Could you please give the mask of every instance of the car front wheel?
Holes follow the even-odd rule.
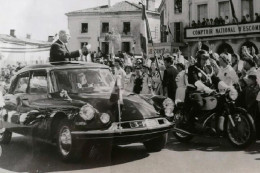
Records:
[[[168,133],[165,134],[159,137],[152,139],[148,141],[146,141],[143,143],[145,147],[148,151],[154,152],[159,151],[164,148],[167,142],[168,134]]]
[[[59,123],[58,132],[57,143],[58,151],[63,161],[75,162],[79,161],[82,157],[83,142],[82,144],[82,142],[75,139],[71,134],[72,128],[68,120],[64,119]]]
[[[9,131],[4,128],[1,128],[0,131],[0,144],[9,144],[11,140],[12,136],[12,132]]]

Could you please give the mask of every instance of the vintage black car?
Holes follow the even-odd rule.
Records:
[[[167,132],[171,129],[172,125],[168,120],[172,115],[172,101],[164,97],[155,96],[151,97],[127,93],[123,93],[123,105],[119,104],[110,100],[111,93],[115,84],[115,80],[107,66],[94,63],[72,62],[60,62],[51,64],[39,65],[34,65],[25,67],[16,74],[13,79],[8,94],[4,95],[5,102],[5,106],[0,116],[0,122],[4,126],[0,131],[0,142],[3,144],[8,144],[12,136],[12,132],[55,143],[63,160],[72,160],[79,159],[82,155],[82,151],[86,143],[99,142],[102,140],[109,140],[116,144],[127,144],[141,141],[148,150],[159,151],[164,147],[167,140]]]

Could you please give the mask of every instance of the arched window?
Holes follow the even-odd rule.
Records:
[[[220,54],[224,52],[229,52],[227,53],[233,54],[234,52],[233,47],[232,49],[232,45],[231,47],[228,43],[224,43],[220,45],[219,46],[217,49],[217,53]]]
[[[242,52],[242,47],[245,46],[247,47],[251,55],[252,48],[256,49],[255,50],[255,53],[258,54],[259,52],[259,51],[256,45],[253,43],[249,41],[248,41],[244,43],[243,43],[240,49],[240,56]]]

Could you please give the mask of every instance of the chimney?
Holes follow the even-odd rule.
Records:
[[[48,42],[53,42],[54,38],[54,36],[48,36]]]
[[[30,34],[26,34],[26,38],[29,39],[31,39],[31,35]]]
[[[15,37],[17,37],[15,35],[15,31],[16,30],[12,29],[10,31],[10,36]]]
[[[111,0],[108,0],[108,7],[111,7]]]
[[[155,11],[155,0],[146,0],[146,10],[153,11]]]

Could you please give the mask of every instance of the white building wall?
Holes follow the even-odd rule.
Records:
[[[219,2],[229,2],[229,0],[182,0],[182,14],[174,14],[174,0],[161,0],[164,4],[162,3],[159,9],[160,15],[163,10],[164,12],[164,25],[168,25],[170,23],[171,30],[174,36],[174,27],[173,22],[183,22],[183,26],[184,28],[191,25],[191,21],[194,20],[196,23],[198,20],[198,5],[204,4],[208,4],[208,14],[207,18],[209,19],[212,18],[213,20],[217,17],[219,17]],[[182,52],[186,53],[186,55],[192,55],[194,56],[197,50],[198,46],[198,41],[200,41],[209,48],[211,44],[214,45],[213,51],[217,51],[219,46],[225,43],[229,44],[233,48],[234,52],[240,54],[240,50],[242,45],[247,42],[254,43],[260,53],[260,41],[259,34],[253,34],[251,35],[239,35],[233,36],[229,35],[225,37],[218,37],[216,36],[211,38],[203,37],[205,38],[184,39],[183,42],[186,46],[182,46]],[[233,0],[234,7],[236,15],[240,23],[242,18],[243,12],[241,0]],[[260,0],[253,0],[253,14],[257,13],[260,14]],[[176,44],[169,33],[167,38],[168,44]],[[231,7],[229,16],[233,20],[232,14]]]
[[[70,31],[71,36],[72,36],[70,40],[69,41],[68,48],[72,51],[79,49],[80,49],[81,43],[82,42],[87,42],[92,45],[92,48],[96,48],[100,45],[99,44],[97,39],[100,33],[100,27],[98,27],[100,23],[100,18],[95,16],[69,16],[68,19],[68,27]],[[81,23],[88,23],[88,33],[81,33]]]
[[[109,31],[113,30],[121,35],[121,41],[114,45],[114,54],[121,50],[121,46],[122,42],[130,42],[130,46],[132,47],[135,41],[136,43],[135,48],[135,52],[131,52],[137,54],[141,54],[140,43],[140,24],[142,21],[141,14],[141,10],[139,14],[139,12],[131,14],[115,14],[95,16],[94,15],[74,16],[68,16],[68,26],[72,37],[71,38],[68,46],[71,51],[76,50],[80,48],[80,42],[89,42],[92,46],[91,51],[97,51],[99,46],[101,49],[101,42],[105,42],[105,34],[101,33],[102,22],[109,22]],[[160,42],[160,19],[159,15],[154,15],[148,14],[148,19],[151,31],[154,38],[153,42],[157,43]],[[123,22],[130,22],[131,33],[126,36],[123,32]],[[81,23],[88,23],[88,33],[81,34]],[[109,49],[111,54],[112,48],[111,43]],[[99,37],[99,42],[98,40]]]
[[[219,17],[219,2],[229,2],[229,0],[191,0],[192,6],[192,20],[195,20],[197,23],[198,17],[198,8],[197,6],[201,4],[208,4],[208,16],[209,20],[211,18],[216,19],[214,18]],[[234,8],[236,13],[236,17],[237,17],[240,22],[242,18],[242,5],[241,0],[233,0]],[[253,0],[253,5],[254,13],[260,13],[260,1],[258,0]],[[184,8],[189,7],[185,5],[185,2],[187,2],[187,0],[183,0],[183,6]],[[231,9],[230,10],[230,16],[232,20],[232,16]],[[173,3],[173,0],[167,0],[169,1]]]
[[[28,65],[31,64],[41,64],[45,63],[49,61],[49,49],[47,48],[42,49],[38,49],[38,46],[31,45],[19,44],[10,43],[0,42],[0,47],[1,61],[0,59],[1,66],[5,66],[8,64],[13,65],[17,65],[17,62],[21,62]],[[28,49],[27,53],[26,50],[26,49]],[[32,51],[31,50],[35,50],[37,51]],[[40,51],[38,51],[36,50],[38,50],[42,50]]]

